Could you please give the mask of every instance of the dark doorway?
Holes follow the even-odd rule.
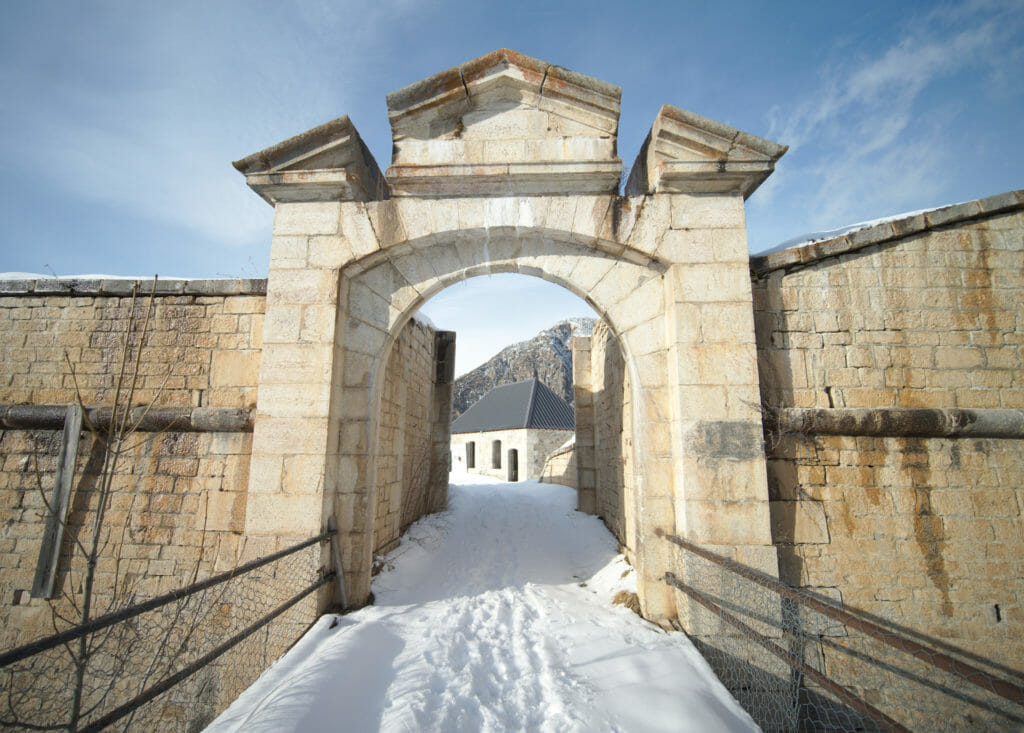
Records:
[[[510,449],[508,452],[508,482],[518,482],[518,453],[517,449]]]

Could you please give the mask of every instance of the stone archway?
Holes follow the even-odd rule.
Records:
[[[355,348],[346,347],[341,358],[341,405],[360,406],[340,417],[340,430],[350,437],[342,444],[336,488],[337,511],[346,514],[374,504],[376,428],[379,412],[380,382],[390,343],[413,312],[429,297],[457,281],[489,272],[512,272],[543,277],[585,298],[620,337],[637,386],[633,399],[649,402],[648,415],[669,401],[658,366],[652,362],[663,343],[657,335],[664,331],[664,266],[636,252],[628,259],[593,246],[574,243],[570,232],[538,229],[512,231],[495,221],[488,236],[458,232],[423,249],[404,243],[388,249],[388,258],[354,263],[342,270],[343,293],[339,311],[347,314],[343,342],[358,344]],[[646,457],[640,463],[649,481],[663,485],[664,501],[657,509],[662,526],[671,526],[670,465],[667,454],[652,453],[643,441],[635,448]],[[370,551],[369,515],[363,513],[352,528],[342,553],[352,559]],[[347,579],[354,598],[368,592],[369,579],[364,563],[352,562],[353,571]],[[666,421],[665,416],[652,416],[647,431],[660,432],[653,423]],[[531,200],[528,205],[544,209],[544,201]],[[658,493],[650,491],[651,510]],[[393,205],[400,212],[403,207],[400,199]]]
[[[507,51],[498,51],[389,95],[387,104],[396,148],[385,178],[345,117],[235,163],[253,189],[276,207],[246,527],[247,535],[286,538],[311,534],[334,517],[342,537],[342,563],[350,602],[363,603],[369,594],[377,409],[383,365],[397,331],[425,299],[456,281],[488,272],[516,272],[546,278],[581,296],[605,319],[621,345],[632,383],[636,441],[631,463],[637,475],[637,556],[642,606],[649,619],[668,619],[683,610],[660,579],[675,563],[671,546],[656,536],[656,530],[678,533],[775,574],[769,526],[743,201],[768,174],[784,148],[674,107],[663,107],[633,171],[625,197],[617,194],[621,163],[615,155],[620,89],[611,85]]]

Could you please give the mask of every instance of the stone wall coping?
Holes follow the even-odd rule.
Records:
[[[931,230],[955,225],[965,221],[980,219],[1018,210],[1024,209],[1024,190],[1015,190],[989,197],[939,208],[895,219],[852,231],[842,235],[750,258],[750,267],[753,277],[760,278],[777,270],[793,271],[810,266],[822,260],[851,253],[867,247],[896,241]]]
[[[152,286],[152,278],[59,277],[55,278],[21,279],[0,279],[0,296],[52,296],[89,297],[97,296],[116,297],[130,296],[134,287],[139,284],[138,294],[148,296]],[[158,279],[155,293],[157,297],[175,296],[265,296],[267,291],[267,278],[225,278],[221,279]]]

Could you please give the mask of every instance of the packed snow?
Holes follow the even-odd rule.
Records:
[[[757,726],[718,681],[684,634],[665,632],[611,600],[619,590],[635,590],[635,575],[616,548],[616,542],[598,518],[575,512],[575,492],[563,486],[530,482],[505,484],[453,474],[448,510],[414,523],[373,581],[374,605],[344,616],[325,616],[206,730],[211,732],[372,731],[751,731]]]

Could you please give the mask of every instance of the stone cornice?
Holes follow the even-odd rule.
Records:
[[[746,198],[770,175],[776,162],[788,148],[694,113],[665,104],[660,110],[633,168],[626,190],[627,195],[654,193],[737,193]]]
[[[383,200],[386,196],[386,185],[377,163],[346,115],[234,162],[234,167],[246,176],[246,183],[271,205],[281,202],[352,201]]]
[[[810,266],[820,261],[857,251],[866,247],[894,242],[907,237],[974,219],[978,219],[1024,209],[1024,190],[1016,190],[994,196],[940,208],[907,217],[884,222],[838,236],[751,258],[750,263],[752,275],[759,278],[778,270],[795,270]]]
[[[387,170],[393,196],[455,196],[471,194],[475,196],[508,195],[608,194],[616,191],[621,175],[621,163],[617,162],[585,162],[529,163],[435,166],[392,166]]]

